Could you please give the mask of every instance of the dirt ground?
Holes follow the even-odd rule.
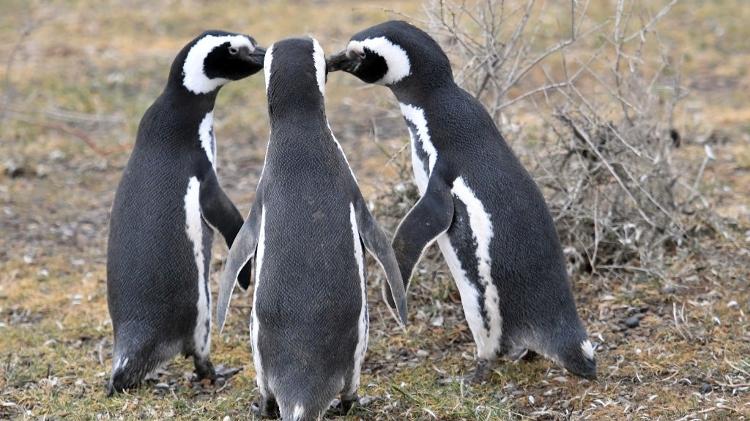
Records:
[[[106,305],[105,274],[107,225],[114,191],[132,146],[139,118],[160,91],[176,50],[204,29],[219,28],[250,33],[264,45],[289,35],[315,34],[328,54],[343,47],[351,33],[399,14],[420,17],[423,12],[420,2],[382,1],[374,5],[340,0],[263,2],[179,0],[103,2],[6,0],[0,4],[0,108],[0,419],[250,419],[249,406],[257,395],[247,329],[252,293],[236,293],[224,334],[213,333],[213,361],[243,370],[224,384],[209,385],[192,382],[192,362],[178,357],[154,381],[123,395],[104,397],[111,364],[112,330]],[[592,381],[577,379],[545,359],[500,364],[484,385],[465,385],[460,379],[473,368],[474,345],[462,313],[458,293],[436,247],[427,252],[409,295],[410,325],[399,330],[380,299],[381,270],[369,259],[370,338],[360,391],[364,404],[344,419],[746,419],[750,416],[750,106],[746,93],[750,90],[750,7],[744,0],[704,2],[684,0],[660,25],[664,38],[685,58],[684,81],[690,92],[680,109],[683,144],[675,159],[700,163],[707,143],[714,152],[700,187],[729,234],[701,234],[701,249],[678,248],[665,264],[667,272],[659,278],[637,270],[576,275],[572,279],[578,309],[597,348],[599,379]],[[328,77],[328,118],[366,194],[390,234],[398,219],[384,217],[377,201],[402,181],[408,136],[393,99],[382,87],[366,87],[346,74]],[[219,173],[223,186],[243,214],[247,214],[263,162],[268,130],[262,75],[225,87],[216,106]],[[217,236],[212,267],[213,287],[227,250]],[[603,1],[596,13],[606,14],[612,6]],[[508,116],[523,121],[523,107]]]

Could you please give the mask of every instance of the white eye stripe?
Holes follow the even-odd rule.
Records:
[[[397,44],[392,42],[385,37],[378,37],[374,38],[369,38],[361,41],[355,40],[350,41],[347,47],[347,51],[352,51],[360,54],[364,53],[364,47],[383,58],[386,62],[387,68],[386,74],[379,80],[375,83],[386,85],[396,83],[411,74],[411,69],[410,60],[405,50]]]
[[[347,52],[354,52],[358,54],[363,54],[364,52],[364,47],[361,42],[355,41],[350,41],[350,42],[347,47]]]
[[[316,77],[319,89],[322,95],[325,96],[325,90],[326,64],[324,52],[320,44],[316,39],[311,37],[313,44],[313,56],[314,64],[316,71]]]
[[[237,48],[244,47],[248,47],[252,53],[255,49],[255,47],[248,37],[241,35],[227,35],[223,36],[207,35],[198,40],[191,48],[186,56],[183,68],[183,85],[190,91],[196,94],[204,94],[212,91],[228,82],[228,79],[220,78],[210,78],[205,74],[204,67],[204,61],[210,52],[215,48],[229,42],[231,47]]]
[[[266,93],[268,93],[272,65],[273,57],[273,45],[270,45],[267,50],[264,59],[264,75],[265,79]]]
[[[230,47],[238,49],[244,46],[248,48],[252,53],[257,47],[251,42],[249,38],[238,36],[234,39],[230,40]]]

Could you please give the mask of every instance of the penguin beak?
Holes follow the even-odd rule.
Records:
[[[266,51],[264,48],[257,46],[251,53],[248,49],[242,56],[242,58],[247,61],[262,67],[264,63],[264,59]]]
[[[342,70],[349,73],[354,73],[362,62],[362,60],[355,52],[344,50],[331,56],[327,60],[327,68],[328,72]]]

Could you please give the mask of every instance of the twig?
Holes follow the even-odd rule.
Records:
[[[30,19],[24,25],[15,44],[13,46],[7,57],[5,65],[5,75],[3,93],[3,101],[2,108],[0,111],[0,124],[5,118],[7,109],[9,108],[11,100],[12,81],[11,80],[12,68],[15,62],[16,57],[27,38],[31,35],[33,31],[41,25],[44,19],[41,19],[37,21]]]
[[[637,200],[633,195],[619,176],[599,150],[593,143],[585,132],[581,131],[579,127],[568,117],[564,115],[557,114],[557,117],[569,125],[579,139],[583,140],[607,168],[611,174],[632,201],[642,218],[654,228],[656,225],[640,206]]]
[[[673,0],[659,11],[647,24],[643,26],[637,31],[629,36],[624,38],[624,42],[628,42],[637,37],[644,38],[644,34],[653,26],[665,16],[666,16],[673,7],[673,6],[677,4],[678,0]]]
[[[94,152],[100,156],[106,157],[114,153],[122,152],[125,148],[118,148],[114,150],[106,151],[98,147],[88,134],[82,130],[60,123],[44,122],[40,122],[18,117],[17,120],[27,124],[37,126],[45,129],[57,131],[70,135],[80,140]]]

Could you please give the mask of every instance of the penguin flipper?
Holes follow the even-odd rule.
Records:
[[[220,333],[223,328],[235,282],[238,276],[244,267],[249,267],[251,258],[254,256],[257,246],[259,234],[262,209],[260,205],[260,199],[256,197],[256,200],[247,219],[239,231],[230,249],[226,263],[220,279],[216,310],[217,314],[217,321]],[[241,286],[245,289],[249,286],[249,275],[246,281],[240,281]]]
[[[453,199],[449,187],[437,171],[433,171],[424,194],[406,215],[397,228],[393,241],[393,247],[399,266],[401,275],[407,290],[414,269],[426,247],[430,244],[440,235],[449,229],[453,220],[454,208]]]
[[[214,171],[210,169],[200,184],[200,203],[202,216],[211,226],[216,228],[224,238],[228,247],[231,247],[234,240],[243,225],[243,218],[231,200],[226,194],[221,187]]]
[[[405,325],[407,318],[407,308],[405,292],[398,265],[395,254],[386,235],[367,208],[362,198],[356,202],[355,210],[360,237],[369,253],[374,256],[383,269],[385,273],[389,292],[386,299],[391,308],[395,308],[397,312],[397,319],[401,325]]]

